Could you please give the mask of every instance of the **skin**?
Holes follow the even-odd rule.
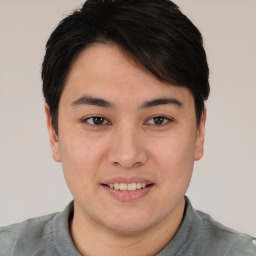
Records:
[[[187,88],[164,84],[124,56],[117,46],[113,45],[94,44],[80,54],[71,69],[59,102],[58,137],[52,126],[48,106],[45,107],[52,151],[55,161],[62,162],[64,175],[68,186],[74,197],[74,217],[71,224],[71,235],[76,246],[82,255],[139,255],[155,255],[172,239],[182,220],[185,205],[184,196],[191,180],[194,161],[200,159],[203,154],[205,123],[205,110],[200,123],[197,127],[194,101],[193,96]],[[128,179],[132,177],[137,177],[149,180],[153,184],[148,192],[135,200],[121,200],[113,196],[102,184],[108,180],[117,177]],[[84,100],[84,96],[91,99],[92,97],[107,101],[108,106],[99,106],[95,101],[88,104],[88,100]],[[168,99],[168,102],[160,101],[156,104],[146,104],[157,99]],[[92,119],[91,116],[99,116],[103,119]],[[159,116],[164,118],[153,118]]]

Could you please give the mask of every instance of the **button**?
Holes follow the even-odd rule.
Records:
[[[256,244],[256,239],[252,240],[252,242],[255,246]]]

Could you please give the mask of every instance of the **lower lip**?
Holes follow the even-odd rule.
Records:
[[[148,187],[142,189],[131,191],[124,191],[118,190],[105,186],[102,185],[104,189],[108,191],[112,197],[113,197],[121,201],[125,202],[129,202],[138,200],[142,198],[148,194],[154,186],[155,185],[152,185]]]

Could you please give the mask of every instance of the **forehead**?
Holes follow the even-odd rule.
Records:
[[[192,93],[185,87],[179,87],[159,81],[159,80],[130,59],[129,60],[116,45],[110,44],[101,44],[94,44],[82,51],[72,66],[67,79],[63,93],[62,98],[77,98],[84,94],[88,94],[95,96],[117,101],[132,98],[134,102],[149,100],[149,98],[168,96],[174,97],[185,102],[193,101]]]

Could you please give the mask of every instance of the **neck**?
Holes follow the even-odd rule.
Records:
[[[105,256],[118,256],[116,255],[133,256],[138,255],[138,251],[141,256],[150,256],[155,255],[163,249],[170,241],[174,236],[178,229],[182,221],[185,205],[185,199],[183,199],[177,206],[172,213],[160,222],[142,231],[130,233],[123,233],[112,230],[78,214],[79,212],[78,207],[74,203],[74,217],[71,223],[71,235],[75,245],[79,252],[84,256],[100,255]]]

